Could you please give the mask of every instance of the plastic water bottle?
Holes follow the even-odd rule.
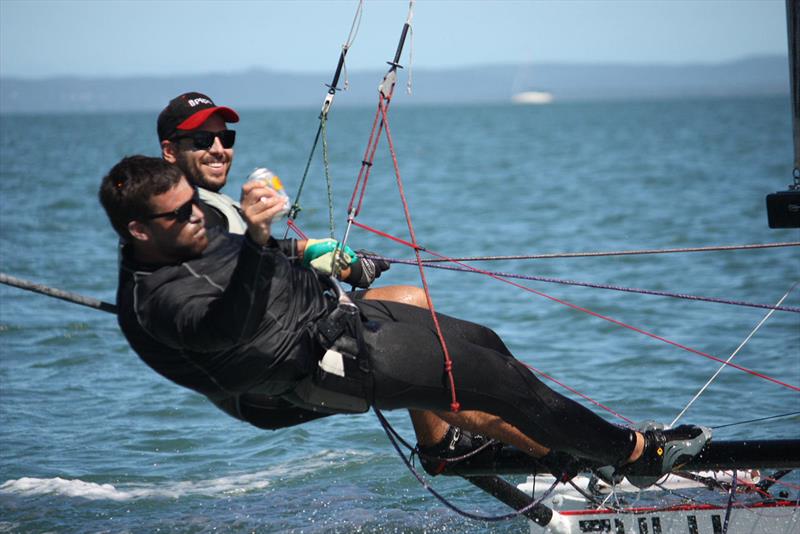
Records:
[[[275,219],[286,217],[290,209],[290,200],[281,181],[277,175],[267,168],[263,167],[254,169],[247,178],[247,181],[257,180],[263,182],[265,186],[270,188],[277,192],[284,200],[284,207],[275,217]]]

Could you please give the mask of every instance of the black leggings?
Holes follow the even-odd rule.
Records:
[[[528,369],[513,357],[498,335],[488,328],[441,314],[437,314],[452,361],[456,393],[462,409],[482,411],[498,416],[544,446],[603,464],[619,465],[631,454],[635,443],[634,432],[608,422],[580,404],[549,389]],[[363,334],[373,375],[374,407],[387,410],[405,408],[445,411],[450,409],[449,383],[444,368],[443,352],[428,310],[398,303],[383,301],[357,300],[357,304],[365,320]]]

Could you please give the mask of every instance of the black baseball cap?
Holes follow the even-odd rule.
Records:
[[[189,92],[180,95],[169,102],[159,115],[157,123],[157,130],[159,141],[171,138],[178,130],[192,130],[204,123],[211,115],[218,113],[227,123],[234,123],[239,121],[239,116],[233,109],[216,105],[208,96],[197,92]]]

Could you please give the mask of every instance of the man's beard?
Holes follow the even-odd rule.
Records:
[[[202,163],[198,160],[195,161],[196,165],[189,161],[185,152],[178,152],[176,159],[176,164],[183,172],[186,177],[193,185],[214,192],[218,192],[224,186],[227,179],[227,172],[222,183],[216,183],[208,180],[199,167]]]

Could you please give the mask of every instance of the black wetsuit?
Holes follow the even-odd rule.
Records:
[[[330,304],[323,296],[319,281],[308,272],[291,268],[289,261],[279,250],[275,241],[263,250],[244,237],[221,232],[219,228],[208,228],[209,247],[201,257],[175,266],[148,266],[133,262],[127,247],[123,248],[117,295],[119,324],[129,343],[145,363],[168,379],[205,395],[220,408],[233,416],[265,429],[283,428],[327,415],[298,407],[277,396],[292,389],[298,380],[309,373],[320,350],[312,341],[308,330],[315,321],[326,314]]]
[[[210,231],[210,245],[201,257],[178,265],[150,269],[123,258],[118,295],[120,326],[134,349],[148,365],[174,382],[198,391],[235,416],[249,421],[243,409],[230,407],[248,396],[295,402],[295,385],[314,372],[324,351],[315,334],[315,325],[329,315],[336,303],[324,294],[325,288],[312,270],[298,266],[281,253],[274,241],[262,249],[246,238]],[[514,358],[497,335],[486,327],[439,314],[443,332],[451,354],[457,394],[462,408],[495,414],[544,445],[605,464],[619,464],[632,452],[634,433],[606,421],[579,404],[547,388],[523,365]],[[428,310],[391,302],[357,300],[361,317],[357,324],[370,371],[366,379],[368,403],[382,409],[412,408],[447,411],[450,404],[441,348]],[[302,405],[297,413],[309,418],[320,415]],[[274,411],[282,418],[282,407],[291,410],[287,403]]]

